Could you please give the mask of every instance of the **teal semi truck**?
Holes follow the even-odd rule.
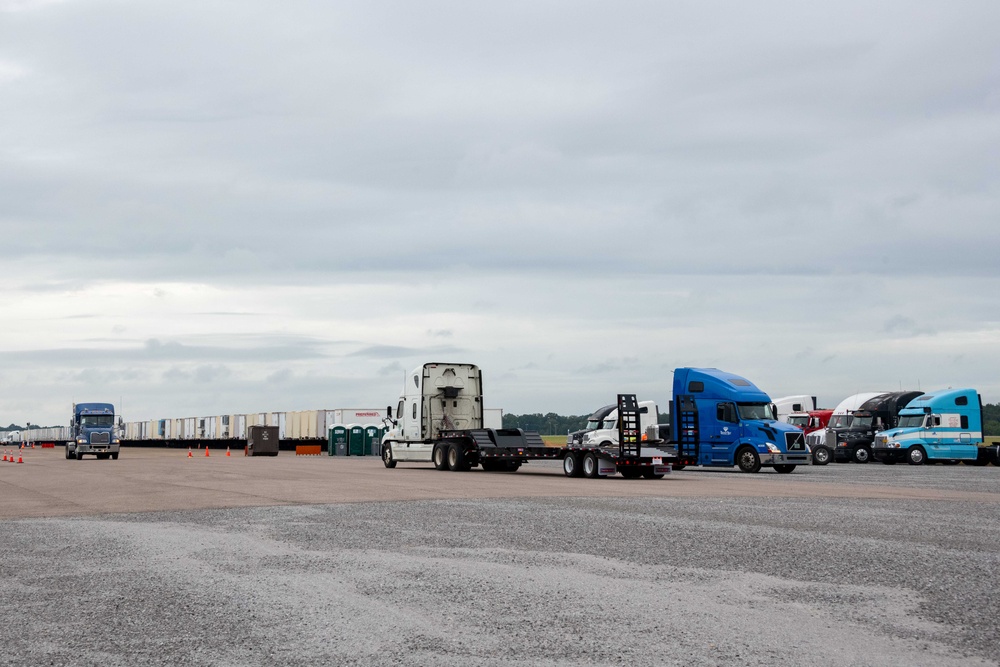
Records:
[[[675,469],[691,466],[739,467],[744,472],[756,473],[763,467],[771,467],[779,473],[791,473],[797,465],[811,465],[811,453],[801,429],[777,420],[776,409],[769,396],[745,378],[713,368],[678,368],[674,371],[671,426],[672,439],[678,449],[678,460]]]
[[[981,397],[975,389],[961,388],[931,392],[913,399],[899,413],[895,428],[881,432],[875,436],[872,451],[875,459],[887,464],[904,461],[912,465],[937,462],[966,462],[978,465],[1000,465],[1000,452],[997,445],[987,445],[983,438]]]
[[[116,431],[114,405],[109,403],[76,403],[73,407],[69,431],[69,439],[66,443],[65,455],[67,459],[83,460],[84,455],[93,455],[100,459],[118,459],[120,448],[120,440]]]

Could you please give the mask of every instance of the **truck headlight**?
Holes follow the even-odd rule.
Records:
[[[78,437],[75,441],[79,444],[86,444],[86,439],[82,437]]]
[[[774,444],[770,442],[766,442],[765,444],[767,448],[770,453],[775,454],[780,453],[780,449]]]

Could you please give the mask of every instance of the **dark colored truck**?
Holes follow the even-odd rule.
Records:
[[[867,463],[872,460],[872,447],[876,433],[896,427],[900,411],[916,397],[923,395],[922,391],[901,391],[882,394],[866,401],[852,413],[848,426],[843,427],[835,427],[827,429],[827,442],[833,453],[833,460],[837,462],[846,462]]]

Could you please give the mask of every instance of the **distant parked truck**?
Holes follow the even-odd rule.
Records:
[[[612,404],[603,406],[590,415],[584,429],[568,433],[567,440],[567,445],[578,445],[582,443],[584,437],[587,433],[601,429],[609,414],[617,411],[617,404]]]
[[[606,415],[599,428],[584,432],[579,443],[586,446],[595,447],[610,447],[619,445],[619,417],[617,406],[613,406],[612,410]],[[655,401],[647,400],[638,402],[640,417],[640,429],[642,436],[649,440],[650,434],[659,434],[656,428],[658,420],[658,408]]]
[[[799,412],[791,413],[788,417],[788,424],[802,429],[808,445],[810,434],[818,432],[822,435],[832,416],[834,410],[826,409],[812,410],[806,412]],[[818,446],[811,446],[813,465],[825,465],[830,462],[832,455],[830,451],[821,440]]]
[[[672,437],[678,448],[678,469],[690,465],[730,467],[736,465],[744,472],[757,473],[762,467],[773,467],[778,473],[791,473],[797,465],[811,465],[811,454],[801,430],[776,419],[770,397],[745,378],[713,368],[677,368],[674,372],[671,424]]]
[[[119,459],[120,442],[115,427],[115,415],[114,406],[109,403],[78,403],[73,405],[73,412],[70,425],[70,438],[66,443],[66,458],[81,460],[85,454],[92,454],[101,459]]]
[[[816,400],[816,396],[806,395],[793,395],[777,398],[773,400],[777,420],[786,423],[790,423],[789,419],[791,414],[805,412],[816,409],[817,405]]]
[[[900,412],[896,428],[886,430],[875,437],[873,452],[875,459],[887,464],[905,461],[913,465],[936,462],[967,462],[977,465],[1000,464],[1000,449],[995,445],[986,445],[983,438],[981,397],[974,388],[943,390],[920,396],[911,401]]]
[[[848,397],[841,401],[835,408],[825,429],[807,434],[806,441],[816,458],[817,450],[821,450],[818,454],[821,458],[832,460],[836,446],[836,430],[848,428],[853,418],[853,412],[869,399],[886,394],[888,392],[863,392]]]
[[[828,445],[832,447],[834,461],[845,462],[868,463],[872,457],[872,447],[876,433],[896,426],[899,412],[913,399],[924,393],[920,391],[901,391],[885,393],[868,399],[852,412],[852,417],[848,426],[828,429]]]

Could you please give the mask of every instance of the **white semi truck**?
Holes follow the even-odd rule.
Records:
[[[387,408],[387,431],[381,440],[381,457],[386,468],[394,468],[400,462],[430,462],[438,470],[465,471],[477,466],[489,472],[514,472],[525,462],[543,460],[562,460],[564,473],[568,476],[604,477],[618,473],[627,478],[660,478],[670,470],[670,463],[676,459],[676,451],[661,441],[643,442],[640,431],[639,408],[634,395],[619,395],[618,410],[621,415],[619,444],[607,447],[587,445],[546,446],[539,434],[518,429],[485,428],[481,371],[476,365],[463,363],[426,363],[407,374],[402,394],[395,409]]]

